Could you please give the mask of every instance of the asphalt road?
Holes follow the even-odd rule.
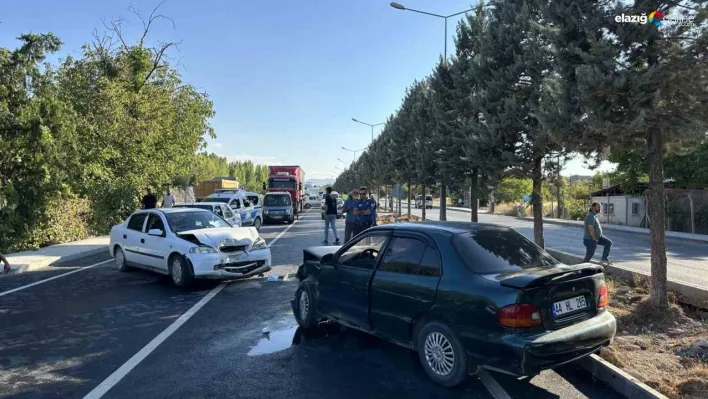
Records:
[[[313,333],[305,333],[297,328],[289,303],[296,289],[297,281],[256,279],[226,283],[203,282],[188,290],[175,289],[166,277],[140,271],[121,273],[109,262],[27,288],[22,286],[108,260],[108,254],[73,261],[41,274],[29,273],[0,277],[0,398],[84,398],[147,398],[386,398],[390,397],[423,398],[614,398],[621,397],[573,365],[554,371],[546,371],[530,380],[521,380],[491,372],[481,379],[475,376],[462,386],[454,389],[441,388],[428,379],[413,352],[365,334],[329,325]],[[293,225],[263,226],[261,233],[271,245],[274,267],[271,273],[281,275],[294,272],[302,256],[302,248],[320,244],[323,224],[317,213],[310,213]],[[491,395],[489,386],[497,386],[500,390]],[[4,295],[9,289],[21,290]]]
[[[666,241],[667,248],[668,276],[675,280],[708,288],[708,245],[669,237]],[[613,243],[610,259],[616,263],[620,263],[622,267],[650,273],[650,244],[648,235],[610,230],[605,229],[604,233]],[[544,223],[544,237],[546,247],[582,256],[585,256],[585,248],[582,243],[583,232],[581,228],[548,223]],[[479,222],[494,223],[511,227],[533,240],[533,222],[512,217],[480,213]],[[447,209],[447,221],[470,221],[470,213]],[[426,219],[439,220],[439,208],[426,209]],[[599,261],[604,247],[598,247],[595,254],[595,259]],[[420,217],[422,213],[420,209],[413,209],[412,213]],[[403,204],[404,212],[408,209]]]

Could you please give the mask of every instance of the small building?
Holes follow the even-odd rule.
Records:
[[[646,213],[644,196],[640,195],[625,193],[618,184],[590,193],[590,203],[596,202],[601,204],[601,211],[598,217],[601,223],[624,225],[639,227],[642,223]],[[640,192],[644,191],[647,187],[641,187]]]

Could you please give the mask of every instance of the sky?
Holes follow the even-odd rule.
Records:
[[[173,63],[178,63],[184,81],[207,93],[214,104],[216,114],[211,123],[217,135],[215,140],[208,140],[208,150],[232,160],[251,160],[257,163],[302,166],[308,179],[334,178],[353,158],[355,153],[341,149],[361,150],[371,142],[371,127],[353,122],[352,117],[371,124],[383,123],[399,107],[406,88],[415,80],[427,77],[443,52],[445,32],[443,19],[395,9],[384,0],[265,0],[166,0],[158,11],[174,20],[174,24],[164,20],[156,21],[148,37],[149,44],[171,41],[181,41],[177,50],[169,54]],[[91,40],[95,28],[101,35],[105,30],[102,20],[124,19],[127,41],[136,42],[142,26],[139,19],[127,10],[131,3],[145,18],[160,1],[18,0],[0,0],[0,47],[16,48],[18,44],[16,37],[27,32],[52,32],[64,42],[62,49],[49,60],[55,63],[68,55],[80,56],[82,45]],[[447,0],[443,2],[420,0],[400,0],[406,7],[444,15],[453,14],[473,7],[473,0]],[[566,164],[563,174],[594,175],[579,158]],[[454,52],[455,27],[463,15],[448,20],[448,55]],[[599,170],[611,170],[614,166],[604,163]],[[376,136],[380,131],[380,126],[373,129]]]

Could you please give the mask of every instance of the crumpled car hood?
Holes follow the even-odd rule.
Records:
[[[193,235],[200,243],[217,248],[224,246],[238,246],[245,245],[250,249],[253,244],[259,236],[259,234],[255,227],[245,227],[227,228],[211,228],[185,231],[178,234],[178,236]]]

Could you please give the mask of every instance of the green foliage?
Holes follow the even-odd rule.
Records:
[[[529,195],[532,190],[532,182],[530,179],[512,178],[507,178],[500,181],[496,188],[494,195],[496,203],[518,203],[524,195]]]
[[[3,250],[32,248],[84,237],[93,233],[105,234],[111,225],[121,221],[138,207],[141,190],[149,186],[157,190],[173,183],[177,176],[188,176],[191,172],[196,152],[205,145],[204,135],[214,135],[208,121],[214,114],[211,101],[204,94],[182,81],[177,71],[163,57],[170,44],[154,49],[144,47],[143,42],[112,48],[104,46],[105,41],[84,46],[80,58],[69,57],[56,67],[44,63],[46,54],[58,50],[61,42],[51,34],[27,34],[19,37],[21,46],[15,50],[0,48],[0,140],[3,144],[0,166],[0,242]]]

